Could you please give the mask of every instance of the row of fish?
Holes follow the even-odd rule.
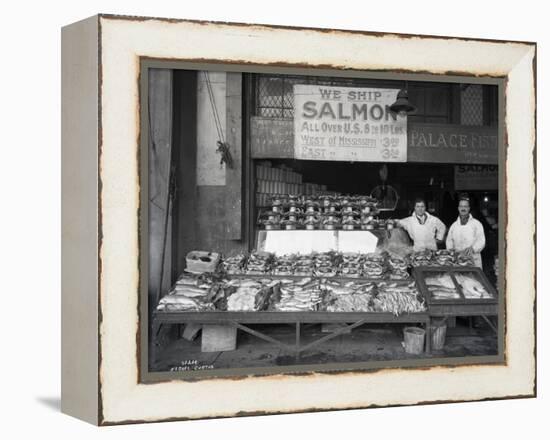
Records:
[[[457,251],[448,249],[436,250],[431,250],[427,249],[422,251],[414,252],[409,257],[411,265],[415,267],[420,266],[442,267],[443,266],[474,266],[475,264],[471,256],[467,256]]]
[[[314,280],[310,278],[305,278],[297,281],[291,280],[282,280],[274,291],[274,295],[272,303],[272,309],[279,311],[316,311],[323,307],[319,307],[323,301],[324,293],[320,279]]]
[[[243,274],[256,275],[301,276],[305,277],[312,276],[329,278],[337,276],[353,278],[359,278],[401,280],[407,280],[410,276],[408,271],[409,265],[406,259],[395,255],[391,256],[385,252],[364,254],[354,253],[339,253],[333,252],[285,255],[277,257],[271,254],[259,252],[254,252],[248,257],[242,254],[224,259],[222,263],[223,268],[228,275],[239,275]]]
[[[178,280],[171,292],[162,298],[158,306],[158,310],[169,311],[207,311],[211,310],[248,311],[270,310],[275,311],[289,311],[372,312],[388,312],[395,315],[425,311],[424,303],[413,282],[406,283],[361,281],[339,281],[328,278],[274,279],[269,278],[255,279],[218,279],[188,274],[184,274]]]
[[[477,280],[474,273],[454,273],[452,276],[449,272],[427,276],[424,279],[432,299],[440,300],[457,299],[461,299],[462,295],[467,299],[492,299],[493,295],[487,290],[479,280]],[[460,295],[459,288],[462,293]]]
[[[270,294],[270,288],[273,287],[273,284],[262,282],[255,280],[248,280],[233,280],[227,283],[227,287],[235,287],[234,291],[229,293],[227,300],[227,305],[226,309],[229,311],[255,311],[264,309]]]
[[[216,283],[215,279],[211,275],[205,274],[199,275],[188,273],[184,273],[179,278],[169,293],[160,299],[157,309],[167,311],[196,311],[215,310],[213,299],[217,289],[215,289]]]
[[[408,313],[416,313],[426,311],[425,301],[421,297],[414,281],[404,285],[399,285],[395,283],[381,283],[378,287],[378,295],[373,300],[375,311],[382,312],[388,312],[397,315]]]

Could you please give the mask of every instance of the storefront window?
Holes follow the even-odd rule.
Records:
[[[483,125],[483,87],[480,85],[468,84],[462,86],[461,95],[461,124],[466,125],[479,126]]]
[[[496,125],[496,96],[494,87],[472,84],[458,84],[420,83],[410,82],[408,86],[409,99],[417,107],[417,111],[409,117],[410,122],[451,124],[458,124],[472,126]],[[367,79],[303,76],[257,74],[254,81],[255,89],[255,101],[254,115],[262,117],[292,119],[294,115],[294,105],[293,84],[314,84],[334,86],[367,87],[383,87],[400,88],[404,85],[402,81],[375,81]]]
[[[453,108],[456,104],[453,99],[452,85],[448,84],[433,84],[425,85],[411,84],[408,89],[410,101],[417,107],[417,111],[408,117],[411,122],[440,123],[444,124],[453,122],[452,113]]]
[[[256,94],[255,101],[255,116],[290,119],[294,117],[294,107],[293,84],[314,84],[334,86],[365,87],[385,87],[398,89],[404,86],[402,81],[375,81],[367,79],[324,77],[279,75],[270,75],[258,74],[255,79]],[[409,117],[411,121],[422,122],[452,123],[453,94],[450,84],[433,84],[433,83],[418,85],[414,83],[410,83],[408,88],[411,101],[417,108],[417,112]]]
[[[342,78],[307,76],[275,75],[269,75],[259,74],[255,76],[255,115],[263,117],[292,119],[294,115],[294,104],[293,85],[298,84],[314,84],[332,86],[354,86],[371,87],[376,84],[379,87],[392,87],[399,88],[401,83],[397,81],[374,81],[366,79]]]

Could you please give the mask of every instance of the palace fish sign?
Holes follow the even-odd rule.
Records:
[[[294,85],[294,153],[296,159],[309,160],[392,162],[405,162],[407,158],[407,116],[400,116],[390,111],[389,107],[396,99],[398,89],[336,87],[316,85]]]
[[[448,163],[477,164],[487,164],[491,165],[498,164],[498,135],[496,127],[488,126],[472,126],[444,124],[416,123],[409,128],[408,161],[413,162]]]

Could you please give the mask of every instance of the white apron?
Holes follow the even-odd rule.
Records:
[[[485,237],[483,227],[479,221],[475,219],[470,215],[468,222],[464,225],[460,224],[460,217],[451,225],[447,239],[447,249],[453,249],[460,252],[469,247],[472,247],[474,252],[472,254],[475,266],[482,268],[482,263],[481,252],[485,246]]]
[[[413,251],[419,251],[427,249],[432,250],[437,250],[436,237],[439,241],[443,239],[445,231],[445,225],[436,217],[426,213],[427,217],[425,222],[422,225],[414,214],[400,221],[400,224],[406,229],[414,243]]]

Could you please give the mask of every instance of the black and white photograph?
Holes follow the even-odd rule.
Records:
[[[146,367],[149,372],[173,373],[172,377],[208,374],[232,375],[253,367],[255,372],[347,370],[400,366],[502,363],[504,350],[502,272],[503,233],[502,80],[493,78],[382,74],[358,75],[305,71],[300,73],[191,69],[166,61],[141,62],[141,174],[147,185],[141,187],[141,242],[144,258],[141,325],[146,327]]]
[[[43,2],[24,0],[2,4],[2,87],[2,291],[5,295],[2,346],[3,438],[41,438],[49,434],[81,440],[109,437],[211,439],[338,439],[350,433],[374,438],[411,440],[428,437],[508,439],[548,432],[548,350],[548,273],[544,266],[548,252],[550,204],[546,203],[550,151],[547,120],[550,34],[541,2],[420,1],[256,2],[247,0]]]
[[[62,27],[62,250],[61,367],[63,412],[100,426],[168,421],[528,398],[536,396],[536,234],[536,44],[531,41],[381,32],[359,30],[101,14]]]

